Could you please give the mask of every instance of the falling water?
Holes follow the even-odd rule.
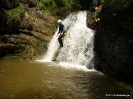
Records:
[[[90,9],[92,9],[98,5],[99,0],[92,0],[92,3],[90,5]]]
[[[76,65],[83,65],[87,66],[89,63],[89,66],[92,62],[93,56],[93,39],[94,35],[93,31],[86,26],[86,20],[87,12],[85,11],[79,11],[81,12],[76,12],[69,15],[63,22],[64,26],[65,26],[67,31],[67,35],[63,38],[64,47],[63,48],[59,48],[59,44],[57,38],[58,40],[57,34],[58,30],[57,30],[52,39],[50,43],[49,42],[48,50],[44,58],[45,61],[51,61],[57,50],[59,51],[59,53],[56,59],[59,62],[68,63]]]
[[[51,61],[53,56],[54,56],[56,51],[59,47],[58,40],[57,42],[58,36],[57,38],[58,31],[58,29],[53,36],[53,37],[50,42],[48,46],[48,48],[47,52],[42,61]]]

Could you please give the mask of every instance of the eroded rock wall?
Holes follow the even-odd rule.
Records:
[[[18,59],[33,59],[40,58],[44,53],[47,49],[47,45],[52,36],[54,32],[57,27],[57,20],[58,16],[56,16],[52,15],[49,11],[44,11],[40,10],[35,7],[36,3],[40,0],[1,0],[0,3],[0,58],[2,58],[8,56],[13,56],[13,58],[18,57]]]
[[[133,82],[132,80],[133,76],[133,57],[130,52],[130,44],[133,39],[133,3],[132,5],[128,7],[128,8],[122,11],[115,12],[112,10],[110,10],[108,6],[102,6],[101,15],[101,20],[98,25],[98,27],[95,34],[95,45],[94,49],[96,53],[95,60],[95,68],[103,73],[115,78],[117,78],[117,79],[129,82]]]

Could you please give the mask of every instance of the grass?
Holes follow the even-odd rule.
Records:
[[[24,14],[26,11],[25,7],[22,5],[19,6],[15,8],[10,10],[12,15],[12,19],[16,22],[20,22],[21,20],[21,18],[20,18],[22,14]]]
[[[46,10],[47,9],[52,10],[59,7],[66,7],[70,9],[77,9],[81,7],[80,5],[76,3],[71,0],[41,0],[37,3],[36,7],[37,9]]]

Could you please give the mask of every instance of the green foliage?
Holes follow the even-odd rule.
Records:
[[[72,1],[73,0],[61,0],[64,2],[64,6],[66,6],[68,8],[73,9],[77,9],[81,8],[81,5],[77,3]]]
[[[27,40],[22,40],[21,42],[25,44],[27,43]]]
[[[34,24],[35,20],[34,19],[30,19],[29,24],[32,25]]]
[[[133,2],[133,0],[107,0],[107,4],[110,6],[108,7],[114,11],[122,11],[129,7]],[[102,1],[103,1],[104,0],[102,0]]]
[[[26,25],[26,24],[27,23],[21,22],[20,26],[23,27],[27,26]],[[21,20],[20,19],[20,21],[21,21]]]
[[[39,41],[38,40],[37,45],[34,55],[37,56],[35,55],[39,56],[37,55],[43,55],[44,53],[45,51],[46,53],[48,41],[44,40],[46,41]]]
[[[11,10],[12,14],[15,14],[13,15],[23,13],[26,11],[24,7],[20,6],[17,7]]]
[[[80,5],[78,3],[74,2],[72,1],[74,0],[54,0],[54,2],[55,2],[57,6],[62,6],[72,9],[76,9],[80,8]]]
[[[100,0],[100,4],[101,2],[102,4],[106,1],[104,0]]]
[[[14,56],[16,55],[10,56],[9,55],[4,57],[3,56],[2,60],[21,60],[22,58],[22,56],[17,56],[19,55]]]
[[[43,3],[44,2],[39,1],[41,2],[38,2],[36,6],[38,10],[39,9],[45,9],[45,7]]]
[[[37,3],[36,7],[39,9],[45,10],[48,9],[52,10],[59,7],[66,7],[72,9],[79,9],[81,6],[77,3],[73,2],[73,0],[41,0]]]
[[[54,9],[56,6],[55,2],[52,0],[40,0],[37,4],[36,6],[37,8],[42,10],[49,9]]]
[[[11,9],[12,19],[17,22],[21,20],[20,16],[26,12],[26,10],[24,6],[19,6],[13,9]]]
[[[25,47],[26,45],[25,44],[21,44],[21,47]]]

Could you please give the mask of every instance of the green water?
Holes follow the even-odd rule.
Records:
[[[86,69],[82,69],[82,67],[77,66],[74,67],[70,65],[68,66],[64,64],[63,66],[60,65],[56,63],[51,63],[28,61],[0,61],[0,99],[130,99],[130,93],[133,88],[133,86],[115,80],[98,72],[92,70],[92,71]],[[114,96],[116,95],[127,95],[125,96]]]

